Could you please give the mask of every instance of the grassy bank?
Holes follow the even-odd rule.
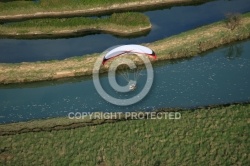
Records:
[[[55,131],[62,130],[74,129],[76,128],[90,126],[94,126],[108,123],[112,123],[129,120],[138,120],[139,118],[139,117],[134,116],[130,115],[126,115],[121,113],[117,117],[113,117],[99,118],[97,117],[101,117],[101,115],[105,115],[101,112],[95,112],[96,118],[90,118],[94,116],[92,115],[77,119],[69,119],[69,117],[52,118],[39,120],[35,120],[26,122],[22,122],[5,124],[0,124],[0,136],[8,135],[12,135],[31,132]],[[188,110],[180,109],[160,109],[155,111],[155,114],[162,114],[166,115],[170,112],[173,113],[179,111],[186,111]],[[144,112],[137,112],[140,113],[140,118],[145,118],[145,119],[151,117]],[[74,117],[74,115],[69,115],[70,117]]]
[[[144,44],[154,50],[158,56],[158,61],[162,60],[166,60],[182,58],[195,56],[207,50],[218,47],[231,42],[247,39],[250,37],[250,12],[242,16],[240,23],[236,28],[232,30],[228,28],[226,21],[222,21],[209,25],[205,26],[186,32],[180,34],[175,36],[151,43]],[[46,80],[50,80],[68,77],[80,76],[85,75],[91,75],[92,73],[93,66],[99,54],[93,54],[70,58],[63,60],[58,60],[42,62],[25,63],[5,64],[4,63],[0,64],[0,83],[4,84],[13,83],[30,82]],[[108,67],[106,66],[101,68],[102,72],[106,71]]]
[[[67,18],[59,19],[53,18],[30,20],[14,23],[4,24],[0,25],[0,37],[17,38],[30,38],[53,37],[63,37],[67,36],[80,35],[97,32],[108,33],[121,36],[128,36],[133,35],[144,32],[148,32],[151,28],[151,25],[148,17],[140,13],[130,12],[126,12],[128,13],[124,13],[112,14],[111,16],[103,18],[87,18],[83,17]]]
[[[83,0],[52,0],[54,1],[48,0],[41,0],[36,3],[32,1],[20,1],[0,2],[0,21],[16,20],[25,19],[35,18],[56,17],[83,16],[96,15],[100,15],[107,14],[115,12],[134,11],[142,10],[146,8],[153,8],[158,7],[178,5],[193,4],[209,1],[210,0],[157,0],[153,1],[149,0]]]
[[[249,157],[249,121],[250,105],[230,105],[232,106],[207,109],[203,109],[181,112],[181,119],[177,119],[137,120],[123,121],[116,123],[107,123],[95,126],[88,126],[69,130],[65,130],[46,132],[32,132],[21,134],[4,136],[0,136],[0,148],[1,146],[0,158],[1,164],[6,165],[78,165],[170,165],[246,165],[250,162]]]

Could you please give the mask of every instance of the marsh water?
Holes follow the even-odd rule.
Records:
[[[91,77],[79,78],[46,82],[0,86],[0,123],[6,123],[53,117],[67,116],[69,112],[86,112],[99,111],[118,112],[142,110],[152,110],[156,108],[163,108],[167,107],[175,108],[179,107],[183,108],[250,101],[250,79],[249,75],[250,67],[250,40],[236,43],[215,49],[190,59],[185,59],[158,63],[154,65],[154,72],[155,76],[153,85],[148,95],[141,101],[133,105],[125,107],[112,105],[101,98],[96,91]],[[152,31],[146,36],[131,39],[119,38],[106,34],[98,34],[75,38],[63,39],[16,40],[12,39],[0,39],[0,62],[18,62],[57,59],[61,59],[75,55],[79,55],[96,52],[100,52],[113,45],[131,43],[140,43],[151,42],[206,24],[222,19],[225,13],[232,12],[238,12],[242,13],[250,11],[250,5],[247,0],[239,0],[235,1],[215,1],[196,6],[175,7],[167,9],[144,12],[149,16],[153,26]],[[137,89],[133,93],[138,92],[142,86],[146,72],[142,70]],[[101,78],[104,87],[107,86],[108,78],[104,74]],[[119,93],[110,90],[111,95],[119,97]],[[123,77],[118,76],[120,80]]]

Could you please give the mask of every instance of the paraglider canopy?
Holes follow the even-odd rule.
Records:
[[[146,58],[144,56],[148,56],[153,58],[155,59],[157,58],[155,52],[149,48],[144,46],[133,44],[129,44],[131,45],[121,45],[113,47],[109,49],[104,52],[104,56],[102,62],[103,65],[109,60],[116,57],[123,55],[129,56],[133,56],[133,54],[139,55],[141,59],[142,59]],[[124,70],[119,71],[120,75],[128,82],[127,86],[129,91],[133,91],[136,90],[137,86],[137,81],[140,75],[142,75],[141,72],[137,66],[132,67],[127,64],[131,64],[131,61],[127,60],[131,58],[124,58],[126,59],[121,58],[116,60],[121,60],[121,61],[117,61],[115,60],[113,64],[116,65],[115,68],[113,69],[117,69],[117,66],[121,65],[125,64],[129,66],[129,70],[128,71],[126,66]],[[132,74],[134,77],[132,80],[130,77]],[[110,65],[111,69],[112,69],[112,64]],[[115,64],[118,62],[118,65]],[[145,59],[149,60],[148,59],[148,58]],[[123,67],[125,66],[120,66]]]
[[[115,57],[126,54],[141,54],[149,56],[155,59],[157,58],[155,52],[149,48],[144,46],[132,44],[128,45],[123,45],[115,47],[108,51],[105,55],[102,62],[103,65],[109,60]]]

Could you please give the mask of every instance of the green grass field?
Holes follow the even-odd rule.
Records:
[[[234,105],[223,107],[193,110],[181,112],[181,119],[141,120],[133,120],[102,124],[102,125],[84,127],[75,129],[46,132],[33,132],[21,134],[5,136],[0,136],[0,160],[3,165],[103,165],[132,165],[158,166],[173,165],[248,165],[250,162],[250,152],[249,148],[250,142],[249,138],[250,134],[249,124],[250,110],[250,104],[245,105]]]

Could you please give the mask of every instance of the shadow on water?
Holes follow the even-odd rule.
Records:
[[[226,51],[225,50],[225,55],[229,60],[233,60],[238,58],[241,57],[243,50],[243,46],[240,44],[236,44],[234,45],[230,45]]]

